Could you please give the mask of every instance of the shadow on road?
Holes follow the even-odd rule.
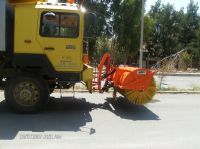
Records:
[[[136,106],[125,103],[120,100],[114,101],[108,98],[104,104],[97,104],[86,102],[85,98],[79,99],[68,97],[58,98],[51,98],[47,108],[45,111],[37,114],[19,114],[15,113],[9,109],[5,101],[0,102],[0,140],[11,140],[15,138],[19,131],[39,132],[50,131],[75,131],[73,132],[81,131],[80,129],[85,126],[87,122],[92,122],[92,118],[89,112],[94,109],[103,109],[108,110],[121,117],[121,118],[135,120],[159,120],[158,116],[144,106]],[[95,133],[95,129],[91,128],[89,134],[91,134],[90,132]],[[110,105],[111,105],[115,108],[114,112]]]
[[[52,98],[49,103],[47,109],[43,112],[36,114],[17,114],[10,110],[9,109],[5,101],[0,102],[0,139],[11,140],[9,139],[14,139],[18,132],[21,131],[44,132],[45,131],[73,131],[75,132],[80,130],[80,127],[85,126],[87,122],[91,122],[93,120],[92,119],[89,113],[91,111],[91,107],[90,104],[85,101],[85,99],[76,99],[69,97],[70,98],[64,97],[66,98],[58,99]]]
[[[111,98],[107,98],[107,99],[105,103],[106,107],[106,109],[110,110],[110,111],[124,119],[135,120],[160,120],[159,116],[154,113],[146,107],[142,105],[138,105],[130,104],[131,103],[127,101],[122,97],[120,97],[116,99],[118,100],[114,100]]]

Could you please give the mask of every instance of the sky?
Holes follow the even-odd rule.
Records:
[[[190,0],[161,0],[163,4],[167,4],[168,3],[173,4],[176,10],[180,10],[181,6],[182,7],[186,8],[184,9],[186,12],[187,8],[188,3],[189,5]],[[147,0],[146,3],[146,7],[145,8],[147,13],[150,9],[152,4],[153,6],[157,0]],[[195,3],[198,2],[199,8],[198,14],[199,12],[200,14],[200,0],[194,0]]]

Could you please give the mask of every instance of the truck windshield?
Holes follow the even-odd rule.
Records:
[[[64,37],[75,38],[79,36],[79,18],[78,14],[66,13],[55,13],[55,16],[52,16],[44,15],[49,12],[44,12],[41,17],[41,24],[40,31],[40,35],[46,37]]]

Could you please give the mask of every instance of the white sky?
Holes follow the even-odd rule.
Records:
[[[184,7],[185,12],[187,9],[187,5],[189,4],[190,0],[161,0],[162,3],[165,4],[169,3],[174,5],[174,6],[176,10],[180,10],[181,7]],[[153,6],[157,0],[147,0],[146,3],[146,9],[145,7],[146,11],[147,13],[150,9],[152,4]],[[200,1],[200,0],[194,0],[195,4],[197,1],[199,6],[200,7]],[[200,8],[199,8],[199,11],[198,11],[200,14]]]

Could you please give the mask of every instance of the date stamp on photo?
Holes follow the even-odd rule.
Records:
[[[62,136],[57,134],[20,134],[19,137],[20,140],[58,140],[62,139]]]

